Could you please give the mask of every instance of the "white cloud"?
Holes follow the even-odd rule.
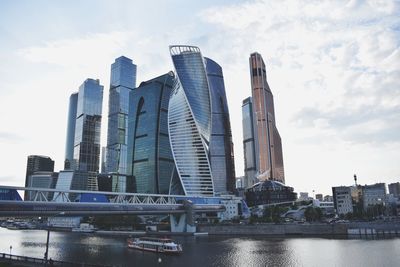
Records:
[[[209,39],[209,47],[218,47],[217,44],[238,44],[234,48],[216,52],[227,57],[241,57],[237,60],[230,60],[232,65],[224,68],[228,91],[234,89],[243,91],[229,94],[231,107],[238,106],[240,100],[251,94],[247,70],[242,64],[246,59],[243,55],[255,51],[261,52],[266,62],[268,80],[274,94],[278,128],[283,140],[285,164],[288,182],[298,190],[311,190],[312,184],[328,193],[333,180],[343,184],[351,183],[345,176],[351,177],[348,168],[340,168],[350,159],[356,165],[362,161],[357,158],[366,158],[372,147],[379,147],[374,152],[376,165],[359,166],[359,171],[364,171],[368,182],[375,182],[378,174],[380,178],[393,179],[400,176],[400,170],[387,160],[388,153],[400,157],[400,153],[382,144],[390,142],[393,148],[400,143],[400,124],[396,122],[400,116],[400,70],[399,1],[251,1],[242,4],[207,9],[200,14],[202,19],[216,26],[218,37]],[[234,130],[237,174],[242,172],[243,164],[241,137]],[[329,150],[335,148],[335,152],[329,153],[320,150],[324,147]],[[239,123],[233,122],[235,130],[239,128]]]

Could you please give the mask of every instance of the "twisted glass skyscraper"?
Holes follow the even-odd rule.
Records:
[[[188,46],[170,46],[170,51],[176,74],[176,77],[171,95],[169,104],[168,123],[169,134],[172,152],[180,182],[185,195],[214,196],[214,189],[209,157],[209,146],[211,134],[211,101],[210,90],[204,60],[198,47]]]

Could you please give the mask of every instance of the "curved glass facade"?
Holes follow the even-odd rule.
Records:
[[[170,52],[176,73],[176,77],[169,103],[168,125],[171,147],[177,170],[183,190],[185,195],[197,195],[210,196],[214,195],[214,189],[209,157],[209,146],[211,131],[211,109],[210,90],[203,58],[199,48],[191,46],[170,46]]]
[[[140,84],[140,86],[133,90],[130,94],[129,126],[128,151],[128,172],[135,177],[136,187],[136,192],[140,193],[163,194],[168,194],[171,176],[174,168],[174,162],[169,141],[167,119],[168,121],[168,102],[172,90],[173,80],[173,73],[171,72]]]
[[[229,113],[226,96],[223,74],[221,66],[211,59],[204,57],[208,81],[210,88],[212,104],[211,106],[212,114],[212,119],[211,136],[209,148],[210,154],[210,160],[214,184],[214,191],[217,193],[222,193],[233,192],[235,188],[235,180],[234,157],[232,137],[231,130]]]

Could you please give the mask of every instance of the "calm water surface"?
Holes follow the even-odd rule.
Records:
[[[55,260],[104,264],[118,266],[203,266],[338,266],[400,266],[400,239],[372,240],[353,240],[339,239],[305,238],[226,237],[205,236],[201,237],[179,237],[173,238],[183,245],[184,251],[182,255],[172,256],[139,251],[126,248],[125,237],[63,232],[51,232],[50,237],[49,257]],[[0,252],[8,253],[11,244],[13,254],[42,258],[45,252],[46,236],[46,231],[38,230],[8,230],[0,227]],[[161,263],[157,262],[161,257]]]

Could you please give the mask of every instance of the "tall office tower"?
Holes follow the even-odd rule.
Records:
[[[177,188],[176,184],[180,183],[180,187],[185,195],[196,196],[214,196],[214,190],[213,181],[209,158],[209,147],[211,132],[211,100],[209,84],[203,58],[198,47],[188,46],[170,46],[170,52],[175,69],[176,76],[169,103],[168,124],[170,143],[177,170],[177,174],[171,182],[171,190]]]
[[[74,153],[73,165],[75,170],[82,172],[87,174],[87,190],[98,190],[97,183],[97,174],[99,170],[100,146],[100,136],[102,111],[103,87],[98,80],[91,79],[87,79],[79,88],[77,108],[77,114],[75,130]]]
[[[130,93],[129,104],[128,143],[128,171],[135,178],[136,188],[136,192],[141,193],[164,194],[168,194],[171,177],[175,165],[170,146],[168,131],[168,105],[174,78],[171,72],[142,83]]]
[[[67,126],[66,141],[65,155],[64,168],[66,170],[70,169],[74,169],[74,166],[72,166],[73,162],[74,146],[75,133],[75,129],[77,113],[78,94],[77,92],[72,94],[71,95],[69,101],[68,122]]]
[[[257,136],[255,144],[258,167],[258,178],[261,180],[276,180],[284,183],[284,173],[281,138],[275,124],[274,103],[272,93],[267,82],[266,70],[264,62],[260,54],[258,53],[252,53],[249,58],[250,66],[250,73],[252,92],[253,110],[255,125],[255,136]]]
[[[257,161],[255,147],[255,140],[254,125],[253,110],[252,99],[253,98],[249,97],[242,101],[242,116],[243,138],[244,162],[244,176],[243,187],[248,188],[259,181],[256,179],[257,172]]]
[[[111,77],[109,99],[108,131],[107,138],[106,165],[106,172],[112,175],[113,185],[113,191],[120,192],[126,192],[126,185],[128,177],[127,166],[128,113],[129,111],[129,93],[136,87],[136,65],[133,64],[131,59],[121,56],[111,65]]]
[[[222,193],[233,192],[235,189],[235,176],[234,155],[232,137],[229,114],[224,83],[222,68],[213,60],[205,57],[205,64],[211,95],[212,124],[211,131],[211,137],[209,146],[211,167],[214,185],[214,189],[215,193]]]
[[[41,171],[53,172],[54,170],[54,162],[51,158],[47,156],[35,155],[29,155],[27,159],[26,177],[25,182],[25,187],[28,187],[30,183],[29,179],[31,175],[35,172],[43,172]],[[25,196],[26,200],[27,196]]]

